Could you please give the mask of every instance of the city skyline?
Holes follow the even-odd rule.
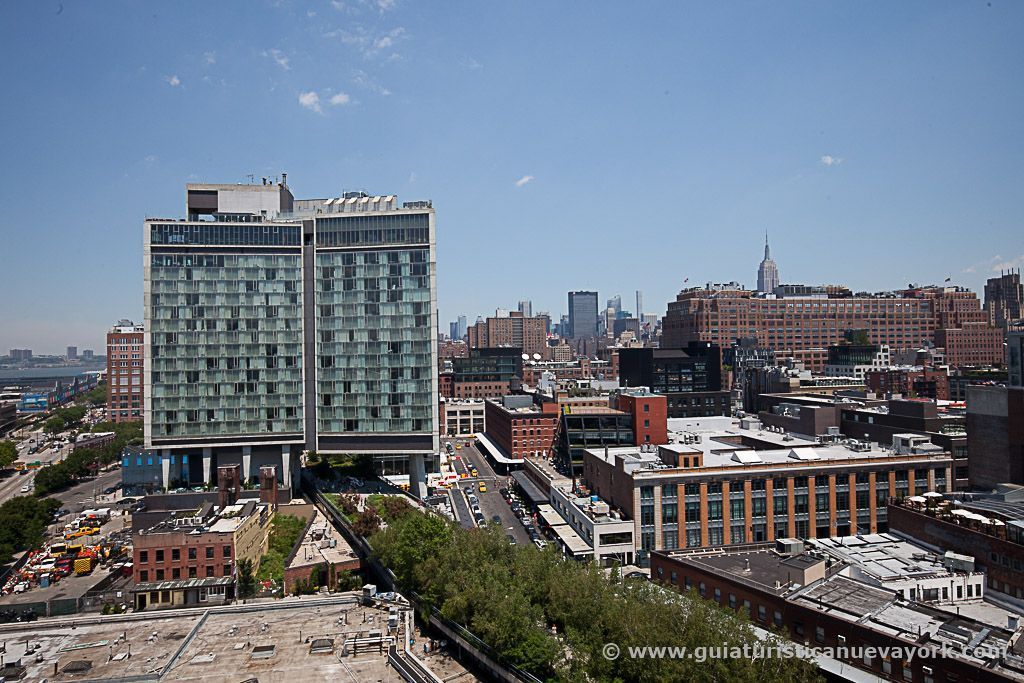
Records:
[[[180,214],[182,204],[162,189],[197,180],[255,181],[287,172],[313,196],[336,196],[344,189],[397,192],[401,200],[431,199],[445,218],[438,225],[438,288],[441,325],[463,313],[471,320],[527,298],[558,320],[568,290],[596,290],[601,298],[643,290],[646,310],[660,315],[682,286],[736,280],[752,289],[765,229],[785,283],[840,283],[856,290],[896,289],[910,283],[959,284],[981,294],[987,278],[1022,264],[1019,203],[1022,96],[1016,85],[1021,61],[1016,39],[1024,8],[1015,4],[827,6],[651,7],[660,20],[629,28],[613,5],[543,10],[465,5],[442,12],[406,3],[348,4],[271,3],[241,15],[227,7],[208,8],[200,21],[186,8],[125,8],[115,16],[79,6],[18,5],[3,28],[4,84],[16,107],[6,110],[3,143],[14,163],[1,168],[8,258],[5,273],[20,295],[5,298],[0,346],[59,354],[70,344],[100,350],[105,330],[120,318],[142,318],[142,218]],[[494,276],[493,272],[545,272],[541,291]],[[175,36],[175,50],[152,52],[166,32]],[[44,123],[47,135],[23,135]]]

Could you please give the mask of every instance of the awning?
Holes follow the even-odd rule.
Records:
[[[583,539],[568,525],[559,525],[552,528],[552,532],[557,536],[565,548],[568,554],[575,557],[579,557],[593,554],[593,548]]]
[[[526,475],[525,471],[519,470],[515,470],[510,473],[511,476],[524,492],[529,500],[536,505],[547,503],[548,499],[534,482]]]
[[[479,445],[486,449],[497,462],[504,465],[523,465],[523,458],[518,459],[511,458],[507,452],[488,438],[484,433],[473,434]]]
[[[176,580],[157,582],[137,583],[131,592],[147,592],[169,590],[182,590],[189,589],[208,588],[218,586],[231,586],[234,582],[234,578],[230,576],[225,576],[221,577],[213,577]]]

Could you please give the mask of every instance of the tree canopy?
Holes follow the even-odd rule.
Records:
[[[509,545],[500,529],[464,530],[439,517],[417,514],[400,515],[370,539],[376,554],[395,574],[401,586],[415,591],[430,605],[438,608],[443,616],[464,625],[509,661],[543,679],[571,681],[586,680],[635,681],[803,681],[819,679],[814,664],[802,659],[718,659],[714,660],[605,658],[602,650],[606,643],[616,643],[624,653],[631,646],[740,647],[760,641],[743,616],[691,594],[675,594],[649,583],[610,578],[595,564],[567,561],[551,547],[544,551]]]

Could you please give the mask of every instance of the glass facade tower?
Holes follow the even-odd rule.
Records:
[[[148,435],[152,442],[203,439],[224,442],[260,433],[263,441],[297,441],[302,433],[302,304],[301,225],[177,222],[154,222],[148,224],[149,257],[146,302],[149,340],[147,382],[153,393],[146,412]]]
[[[145,445],[172,454],[202,455],[204,481],[211,482],[212,462],[241,462],[245,479],[254,477],[260,457],[289,471],[289,460],[305,449],[339,453],[372,453],[386,473],[407,473],[416,479],[432,468],[439,445],[436,423],[438,411],[434,211],[429,202],[406,203],[399,208],[395,198],[352,193],[335,200],[293,200],[286,185],[189,186],[187,220],[148,219],[144,228],[146,342],[145,367]]]

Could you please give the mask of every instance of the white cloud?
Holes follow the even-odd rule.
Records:
[[[414,170],[413,172],[411,172],[409,176],[408,183],[415,183],[417,179],[417,175]]]
[[[212,65],[216,63],[216,56],[213,51],[209,51],[204,53],[204,63],[207,65]]]
[[[822,164],[829,167],[841,164],[843,160],[842,158],[836,157],[829,155],[825,155],[820,158]]]
[[[518,179],[515,183],[516,187],[522,187],[530,182],[534,180],[534,176],[530,175],[525,175]]]
[[[308,18],[312,18],[316,16],[317,16],[317,12],[313,10],[308,10],[306,14]]]
[[[290,58],[277,48],[262,52],[262,56],[272,58],[282,69],[286,71],[290,70]]]
[[[342,11],[346,9],[345,3],[338,0],[331,0],[331,5],[337,10]]]
[[[395,0],[377,0],[377,5],[379,9],[383,12],[388,11],[394,8],[395,4]]]
[[[331,97],[328,102],[333,106],[346,105],[350,103],[351,99],[348,94],[343,92],[339,92]]]
[[[176,87],[180,85],[181,81],[177,75],[173,75],[166,78],[166,80],[172,87]]]
[[[298,99],[300,105],[317,113],[322,113],[322,111],[319,96],[315,91],[301,92]]]
[[[995,272],[1020,268],[1024,265],[1024,254],[1023,254],[1014,258],[1004,259],[997,257],[991,265],[991,271]]]
[[[145,157],[144,160],[147,164],[152,164],[158,161],[158,157],[155,155],[150,154]]]
[[[976,272],[976,266],[972,265],[971,265],[961,271],[963,273],[972,273]]]
[[[365,71],[357,69],[353,73],[351,80],[354,85],[358,87],[382,96],[390,96],[392,92],[380,84]]]
[[[373,41],[373,50],[366,51],[366,56],[371,56],[376,51],[383,50],[394,45],[396,41],[405,34],[406,30],[402,27],[397,27]]]

